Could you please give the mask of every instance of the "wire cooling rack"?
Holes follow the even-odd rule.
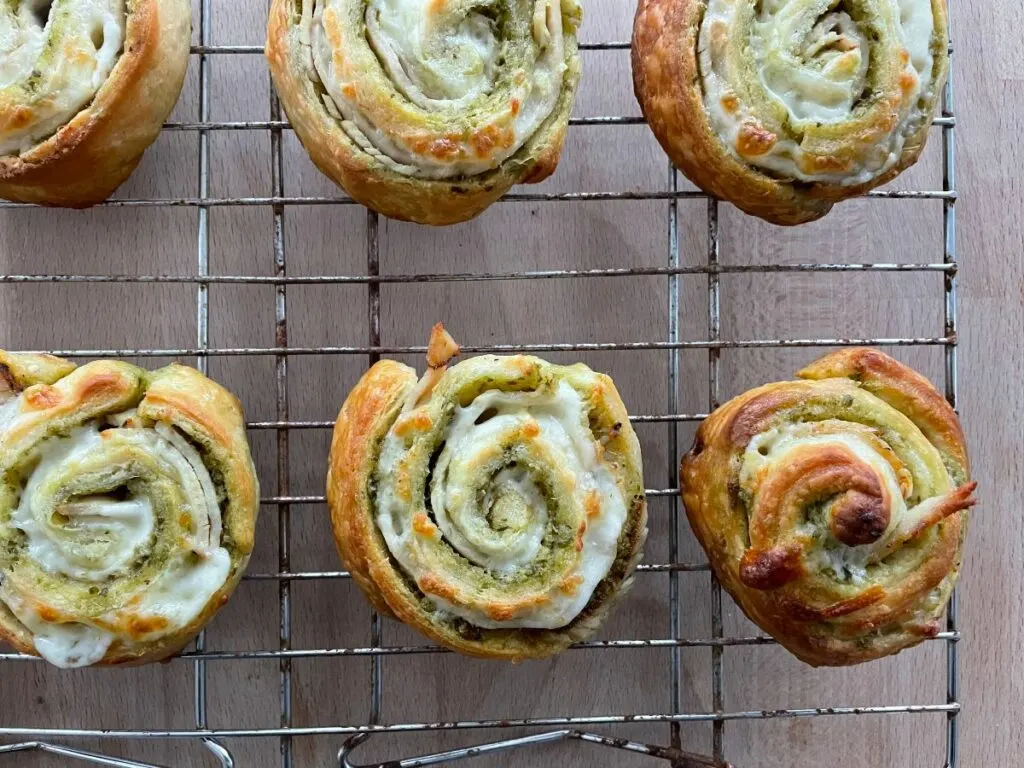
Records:
[[[707,564],[678,562],[679,505],[675,469],[679,456],[677,424],[700,422],[705,413],[681,413],[679,386],[681,350],[707,350],[709,404],[712,409],[719,403],[719,358],[722,349],[862,345],[903,346],[940,345],[945,359],[945,396],[956,407],[957,371],[954,127],[952,83],[946,86],[941,114],[934,123],[942,132],[943,181],[942,190],[901,191],[876,189],[869,197],[933,199],[942,202],[943,261],[913,264],[871,263],[720,265],[718,202],[697,191],[680,190],[676,171],[668,165],[668,191],[511,193],[503,202],[665,200],[668,208],[668,250],[664,266],[433,274],[379,274],[378,215],[368,211],[365,275],[288,276],[283,219],[289,205],[353,205],[346,196],[285,196],[281,136],[289,127],[272,92],[269,121],[210,121],[210,62],[213,57],[262,54],[259,45],[211,45],[211,1],[201,0],[199,7],[199,43],[191,49],[198,62],[199,110],[197,122],[167,122],[164,130],[196,132],[199,141],[197,197],[116,199],[103,204],[118,207],[173,206],[197,209],[197,274],[193,276],[47,275],[0,274],[1,283],[61,282],[78,283],[186,283],[196,285],[197,342],[193,349],[71,349],[54,351],[68,357],[195,357],[204,372],[211,356],[272,356],[275,362],[276,420],[249,422],[249,429],[276,432],[276,480],[262,484],[276,490],[261,502],[278,508],[278,572],[250,573],[245,580],[277,582],[280,625],[279,647],[271,650],[207,651],[201,634],[192,650],[180,655],[193,663],[195,728],[127,730],[10,727],[0,722],[0,738],[17,741],[0,746],[0,758],[35,750],[65,758],[124,768],[153,768],[148,764],[70,746],[81,738],[200,740],[223,767],[236,765],[226,741],[238,737],[279,738],[281,767],[293,766],[293,740],[313,736],[334,736],[339,739],[338,765],[359,768],[352,753],[370,736],[441,730],[540,729],[534,734],[380,764],[381,768],[413,768],[558,741],[579,741],[652,756],[679,768],[726,765],[722,736],[728,721],[875,714],[946,713],[945,768],[958,766],[957,597],[950,602],[945,630],[934,639],[945,644],[947,702],[939,704],[733,711],[726,707],[722,659],[727,648],[772,644],[765,636],[733,637],[724,635],[721,587],[711,578],[711,638],[680,637],[679,573],[708,570]],[[670,652],[670,700],[662,713],[595,716],[562,716],[443,722],[381,723],[382,667],[388,657],[445,652],[430,645],[383,646],[379,616],[371,614],[370,647],[292,649],[292,582],[349,578],[345,571],[294,571],[291,564],[291,507],[325,502],[324,496],[290,494],[289,445],[292,430],[329,429],[333,422],[290,419],[288,358],[301,355],[363,354],[373,363],[380,355],[423,352],[423,346],[382,346],[380,326],[380,285],[388,283],[566,279],[625,276],[665,276],[668,324],[662,340],[625,343],[496,344],[464,347],[466,352],[590,352],[612,350],[664,350],[669,372],[667,414],[632,416],[633,422],[665,423],[671,468],[666,488],[648,489],[649,497],[670,497],[668,563],[640,564],[640,571],[667,573],[670,637],[661,639],[622,639],[579,643],[589,649],[664,648]],[[944,335],[940,337],[771,339],[723,340],[720,333],[719,275],[731,273],[912,271],[942,273],[944,280]],[[344,656],[370,658],[369,716],[362,722],[313,727],[293,726],[292,660]],[[277,659],[280,678],[280,722],[277,728],[209,729],[207,717],[207,660]],[[368,295],[366,346],[288,346],[287,286],[303,284],[365,284]],[[273,209],[274,276],[212,275],[209,268],[209,209],[219,206],[268,206]],[[218,283],[275,285],[275,347],[210,347],[208,286]],[[268,197],[213,197],[210,193],[210,132],[264,130],[270,135],[272,195]],[[680,689],[680,652],[692,648],[710,648],[712,707],[710,711],[684,711]],[[697,266],[681,264],[677,210],[680,200],[707,200],[706,263]],[[707,275],[707,334],[705,339],[683,340],[680,330],[680,278],[685,275]],[[668,744],[651,744],[587,732],[586,726],[611,726],[627,723],[666,723]],[[681,750],[680,725],[695,722],[712,723],[712,754],[704,758]],[[644,122],[638,117],[612,115],[572,119],[571,125],[632,125]],[[607,41],[580,45],[585,50],[629,50],[628,41]],[[33,658],[10,652],[0,656],[5,665]]]

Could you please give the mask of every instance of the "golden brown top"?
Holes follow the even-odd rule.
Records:
[[[814,664],[849,664],[895,652],[935,633],[958,570],[966,510],[974,503],[963,437],[955,413],[926,379],[886,355],[871,349],[849,349],[825,356],[799,373],[804,380],[771,384],[746,392],[715,411],[702,425],[680,471],[686,510],[718,576],[747,614],[802,659]]]

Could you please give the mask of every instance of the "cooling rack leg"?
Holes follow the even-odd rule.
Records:
[[[235,763],[232,755],[228,749],[221,743],[211,738],[204,738],[202,741],[204,747],[218,759],[222,768],[234,768]]]
[[[0,755],[4,755],[27,752],[41,752],[96,765],[110,766],[114,768],[164,768],[159,765],[134,761],[43,742],[33,741],[7,745],[0,745]]]
[[[338,753],[339,768],[416,768],[498,753],[526,747],[571,740],[645,755],[670,762],[673,768],[732,768],[712,758],[682,751],[675,747],[667,747],[620,739],[577,730],[564,729],[511,739],[488,742],[474,746],[382,763],[364,764],[354,764],[350,759],[353,751],[366,740],[367,734],[360,734],[348,740]]]

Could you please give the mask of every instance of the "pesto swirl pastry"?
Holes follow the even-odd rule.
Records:
[[[239,403],[230,393],[192,368],[174,364],[151,373],[119,361],[92,362],[81,367],[51,356],[0,352],[0,601],[0,637],[22,652],[37,654],[59,667],[142,663],[163,659],[183,647],[218,611],[238,583],[252,550],[259,494]]]
[[[434,328],[427,356],[429,369],[421,379],[407,366],[386,359],[373,366],[351,392],[339,413],[331,449],[327,489],[336,543],[347,567],[377,609],[414,627],[436,641],[467,655],[515,660],[550,656],[593,634],[614,602],[629,588],[647,531],[639,445],[612,381],[581,364],[560,367],[531,356],[480,356],[446,368],[459,348],[440,326]]]
[[[582,69],[575,34],[583,13],[577,0],[274,0],[270,13],[266,51],[277,91],[294,129],[316,165],[358,201],[390,217],[437,225],[459,223],[479,214],[516,183],[540,182],[555,171]]]
[[[748,617],[803,661],[815,665],[850,665],[896,653],[935,635],[960,568],[968,510],[975,502],[963,434],[955,412],[927,379],[877,350],[856,348],[829,354],[799,372],[802,381],[773,383],[746,392],[717,409],[703,422],[681,468],[681,494],[693,529],[707,553],[714,572]]]
[[[634,24],[633,65],[635,92],[651,128],[674,163],[699,187],[775,224],[798,224],[822,217],[837,201],[860,195],[891,180],[918,159],[940,99],[948,68],[946,0],[640,0]]]
[[[48,205],[85,207],[105,200],[133,171],[146,148],[154,141],[180,93],[189,55],[191,9],[189,0],[8,0],[0,4],[0,196],[10,200]]]

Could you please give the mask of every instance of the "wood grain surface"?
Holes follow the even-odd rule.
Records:
[[[952,0],[957,129],[960,404],[983,500],[973,517],[960,596],[960,766],[1015,766],[1024,747],[1019,720],[1024,700],[1024,538],[1020,521],[1024,349],[1023,148],[1016,135],[1024,94],[1019,57],[1022,5],[1008,1]],[[649,649],[573,650],[552,661],[506,666],[437,654],[384,657],[382,723],[469,719],[670,712],[670,651]],[[665,340],[669,320],[664,275],[522,281],[389,283],[380,287],[382,344],[423,344],[430,324],[440,319],[466,344]],[[380,220],[380,272],[503,272],[528,269],[665,266],[668,256],[667,201],[502,202],[474,222],[440,231]],[[942,337],[943,283],[938,272],[727,274],[720,279],[722,338]],[[0,273],[195,275],[198,214],[196,207],[107,208],[81,212],[0,209]],[[191,348],[196,344],[196,284],[0,284],[0,345],[9,349]],[[60,671],[32,661],[0,662],[0,725],[33,727],[192,729],[193,663],[175,660],[141,669]],[[942,202],[874,199],[844,203],[822,221],[795,229],[778,229],[721,206],[721,261],[727,264],[819,262],[941,262]],[[933,713],[728,721],[724,727],[725,755],[739,768],[936,768],[944,763],[946,715]],[[945,644],[932,641],[897,657],[848,670],[810,670],[777,646],[731,647],[724,651],[724,710],[945,703]],[[560,169],[537,191],[666,190],[667,162],[645,126],[572,127]],[[287,206],[283,230],[289,275],[365,275],[368,216],[359,206]],[[369,658],[298,659],[291,665],[294,726],[366,724],[369,704]],[[292,646],[301,649],[369,646],[370,610],[349,580],[319,580],[292,583]],[[214,728],[271,728],[280,725],[279,663],[275,659],[207,662],[209,725]],[[368,343],[366,285],[290,285],[287,290],[288,342],[301,347]],[[209,209],[210,268],[213,274],[273,275],[273,210],[266,206],[220,206]],[[214,284],[209,289],[211,347],[266,347],[275,345],[275,288],[270,284]],[[329,420],[367,363],[365,355],[308,355],[287,360],[291,420]],[[209,628],[208,650],[278,649],[278,581],[248,579]],[[272,195],[268,130],[210,133],[212,197]],[[322,494],[329,434],[327,429],[290,430],[289,484],[278,486],[276,431],[259,428],[250,434],[265,496]],[[133,198],[196,197],[199,138],[192,130],[164,133],[118,196]],[[559,363],[578,358],[612,375],[634,414],[668,413],[668,367],[664,350],[547,355]],[[267,120],[270,115],[268,74],[262,55],[211,56],[212,120]],[[626,50],[588,51],[576,115],[636,115]],[[645,572],[599,636],[605,639],[670,637],[667,574]],[[274,356],[213,356],[209,372],[240,395],[250,421],[277,420]],[[821,349],[726,349],[720,357],[721,398],[788,375]],[[292,571],[339,569],[324,505],[303,504],[290,508]],[[543,747],[469,762],[476,766],[644,766],[650,759],[576,743]],[[463,731],[375,736],[357,755],[364,762],[462,746],[525,731]],[[214,765],[197,741],[85,739],[70,744],[165,765]],[[213,0],[213,44],[263,44],[264,0]],[[671,428],[685,450],[695,425],[639,424],[648,488],[674,487],[677,456],[667,453]],[[710,579],[706,571],[679,574],[681,637],[711,636]],[[627,40],[633,11],[630,0],[587,0],[584,41]],[[712,710],[710,648],[680,651],[683,711]],[[688,348],[680,353],[679,411],[698,414],[709,408],[708,351]],[[685,199],[677,205],[681,262],[695,267],[707,261],[706,201]],[[288,132],[283,136],[286,195],[336,194]],[[682,339],[708,339],[707,276],[682,276],[679,322]],[[278,505],[264,505],[251,573],[278,571]],[[267,737],[226,739],[238,766],[279,766],[281,742]],[[935,128],[924,160],[894,184],[903,189],[941,188],[941,129]],[[646,563],[668,563],[671,497],[654,497]],[[296,766],[332,765],[342,736],[297,737],[291,746]],[[895,354],[941,383],[942,348],[897,348]],[[667,724],[630,724],[594,730],[637,740],[668,743]],[[192,56],[187,86],[172,120],[198,119],[198,57]],[[710,752],[713,728],[707,723],[682,724],[683,748]],[[384,622],[384,645],[420,645],[423,639],[395,622]],[[678,561],[700,564],[702,554],[681,517]],[[725,596],[725,635],[756,634]],[[67,761],[35,755],[0,758],[0,765],[57,766]]]

